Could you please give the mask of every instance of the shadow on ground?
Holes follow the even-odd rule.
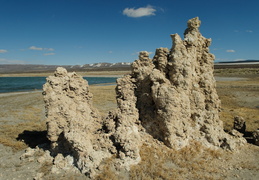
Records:
[[[247,144],[248,143],[255,145],[255,141],[252,134],[253,134],[253,132],[247,131],[245,132],[243,137],[247,140]]]
[[[17,138],[16,139],[16,140],[21,141],[22,141],[26,144],[31,148],[35,148],[37,146],[45,145],[43,146],[46,147],[46,145],[50,146],[50,142],[47,137],[47,131],[31,131],[25,130],[20,134],[19,134]]]

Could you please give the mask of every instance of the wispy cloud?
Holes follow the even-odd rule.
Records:
[[[34,46],[29,47],[30,50],[39,50],[39,51],[43,50],[43,48]]]
[[[245,33],[243,32],[249,33],[253,33],[253,30],[248,29],[248,30],[243,31],[245,30],[234,30],[235,33]]]
[[[42,55],[45,55],[43,56],[55,55],[55,53],[46,53]]]
[[[0,58],[0,64],[26,64],[26,62],[21,60],[11,60],[3,58]]]
[[[215,51],[222,50],[222,48],[214,48],[211,50]]]
[[[0,53],[7,53],[9,51],[2,49],[0,49]]]
[[[52,48],[44,48],[44,50],[49,51],[54,51],[54,49]]]
[[[156,9],[149,5],[145,6],[147,7],[141,7],[136,9],[134,8],[125,8],[123,11],[123,15],[125,15],[129,17],[137,18],[147,16],[153,16],[155,15]]]
[[[226,50],[226,52],[233,53],[236,51],[234,50]]]
[[[44,48],[40,47],[32,46],[27,49],[33,50],[44,51],[42,50],[49,51],[54,51],[54,49],[52,48]]]

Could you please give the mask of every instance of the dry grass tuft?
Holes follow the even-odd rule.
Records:
[[[116,108],[117,106],[116,100],[115,85],[111,85],[103,86],[93,85],[91,86],[90,87],[90,92],[93,93],[93,104],[99,111],[102,115],[107,115],[108,112]]]
[[[51,162],[43,162],[45,163],[41,164],[41,166],[39,170],[40,173],[49,174],[51,170],[53,163]]]
[[[153,144],[144,144],[141,149],[141,155],[142,161],[137,165],[132,167],[131,170],[130,179],[192,179],[213,179],[222,178],[223,174],[219,178],[219,169],[213,164],[211,164],[211,159],[219,158],[222,154],[218,151],[209,149],[203,147],[198,143],[193,142],[192,144],[178,151],[170,149],[163,145]]]
[[[116,175],[116,173],[114,165],[115,156],[113,156],[113,157],[105,159],[102,163],[100,167],[100,174],[99,174],[94,178],[97,180],[104,180],[108,179],[115,180],[124,179],[126,178],[122,176],[117,173]]]

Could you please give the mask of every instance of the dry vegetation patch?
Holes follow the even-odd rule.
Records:
[[[259,68],[233,68],[229,67],[231,68],[219,69],[215,69],[214,71],[214,75],[216,76],[233,77],[253,77],[257,76],[258,77],[259,72]]]
[[[132,165],[130,172],[121,172],[120,174],[116,174],[113,161],[112,159],[108,159],[103,168],[102,173],[98,175],[96,179],[139,179],[145,180],[156,179],[166,180],[171,179],[177,180],[186,179],[222,179],[226,178],[227,172],[222,172],[222,165],[227,161],[223,153],[223,150],[216,150],[208,149],[204,147],[200,144],[192,141],[191,145],[184,148],[178,151],[169,148],[160,142],[155,140],[149,139],[141,148],[141,162],[133,167]]]
[[[0,102],[1,106],[0,113],[1,114],[0,119],[1,122],[0,127],[0,143],[11,147],[15,150],[20,150],[25,148],[28,146],[23,142],[15,139],[26,130],[29,131],[42,131],[46,130],[46,126],[44,120],[44,107],[42,98],[40,92],[31,92],[33,93],[28,93],[16,95],[17,94],[11,94],[8,96],[2,96]]]
[[[93,105],[99,110],[102,115],[106,115],[109,111],[114,109],[117,107],[116,100],[115,85],[93,85],[91,86],[90,87],[90,92],[93,93]]]
[[[141,155],[142,159],[141,163],[137,165],[132,167],[131,172],[131,179],[137,179],[135,178],[146,179],[219,179],[224,177],[224,173],[219,175],[220,170],[218,165],[210,160],[215,159],[219,159],[222,155],[220,150],[215,150],[207,149],[203,147],[198,143],[193,142],[190,146],[185,147],[178,151],[168,148],[161,144],[144,144],[141,149]]]
[[[222,108],[222,112],[220,113],[221,119],[224,123],[225,129],[229,130],[233,128],[233,120],[234,116],[242,116],[246,121],[247,131],[253,131],[259,128],[259,108],[258,110],[259,102],[259,77],[251,77],[241,81],[222,81],[217,82],[217,91],[221,100]]]

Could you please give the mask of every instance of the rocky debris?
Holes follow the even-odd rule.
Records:
[[[254,142],[255,145],[259,146],[259,129],[255,130],[252,134],[252,135]]]
[[[20,157],[21,160],[25,160],[25,159],[29,161],[34,161],[35,157],[34,158],[35,153],[39,150],[37,149],[27,148],[25,151]]]
[[[235,129],[233,129],[227,133],[229,133],[229,134],[236,137],[240,137],[240,138],[245,136],[243,135],[245,134],[241,133]],[[247,137],[245,137],[246,139],[247,141]]]
[[[229,133],[232,135],[238,137],[244,137],[247,141],[249,143],[259,146],[259,129],[256,130],[252,132],[247,132],[246,129],[246,122],[243,117],[237,116],[235,116],[234,119],[234,123],[233,130]]]
[[[53,160],[53,164],[51,168],[51,172],[57,174],[61,173],[65,171],[69,171],[69,172],[73,171],[76,172],[79,170],[75,168],[73,164],[74,162],[74,161],[73,157],[69,155],[65,157],[61,154],[59,153]]]
[[[234,118],[234,124],[233,129],[237,130],[238,131],[243,134],[245,134],[246,130],[246,121],[242,118],[244,117],[236,116]]]
[[[193,141],[197,141],[205,146],[213,148],[220,147],[226,149],[234,150],[237,146],[246,142],[236,130],[230,135],[224,132],[222,122],[219,118],[220,102],[215,87],[216,83],[213,74],[213,65],[214,55],[209,53],[209,47],[211,40],[203,37],[199,31],[200,21],[197,17],[188,21],[188,27],[185,32],[183,41],[178,34],[171,35],[173,41],[173,45],[170,51],[166,48],[158,48],[153,59],[149,58],[148,52],[144,51],[139,53],[139,59],[132,63],[132,73],[117,80],[117,109],[109,114],[106,118],[102,119],[96,109],[92,105],[92,95],[89,91],[87,82],[75,73],[69,73],[63,68],[58,68],[53,76],[48,77],[43,89],[44,100],[46,104],[48,138],[51,142],[51,153],[54,158],[54,164],[56,168],[65,168],[69,164],[75,164],[80,171],[90,177],[95,176],[101,168],[101,162],[116,155],[116,162],[118,168],[122,167],[127,169],[141,161],[139,150],[143,142],[151,136],[171,148],[180,149],[188,145]]]

